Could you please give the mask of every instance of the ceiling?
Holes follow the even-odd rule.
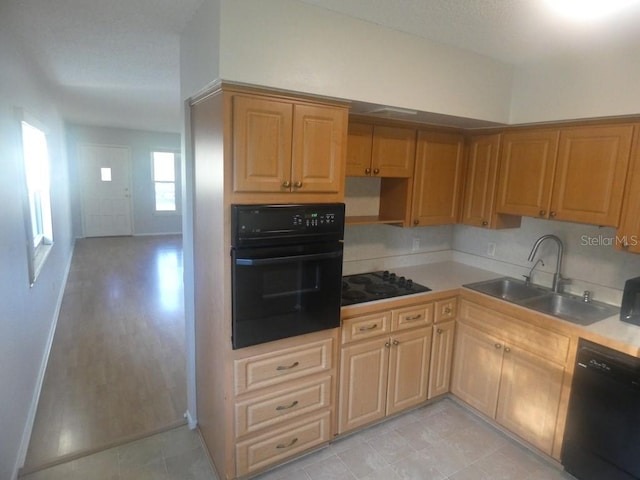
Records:
[[[63,116],[71,122],[165,131],[179,131],[181,123],[179,93],[179,35],[204,0],[31,0],[5,1],[0,9],[11,18],[11,25],[22,49],[32,62],[36,71],[56,93]],[[491,57],[515,65],[542,60],[551,56],[603,50],[621,45],[640,45],[640,6],[630,7],[604,22],[576,23],[550,15],[543,0],[299,0],[306,3]]]

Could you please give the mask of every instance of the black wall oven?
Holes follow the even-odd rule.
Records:
[[[232,205],[232,344],[234,349],[340,326],[340,315],[344,220],[344,204],[308,204],[304,205]]]

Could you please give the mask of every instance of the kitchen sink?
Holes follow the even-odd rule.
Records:
[[[521,280],[509,277],[503,277],[496,279],[464,285],[464,287],[543,313],[547,314],[581,325],[588,325],[604,319],[619,313],[619,308],[611,305],[596,301],[585,302],[582,297],[565,293],[555,293],[551,289],[541,286],[528,284]]]
[[[518,301],[547,294],[549,290],[543,287],[527,284],[523,281],[509,277],[505,277],[466,285],[463,286],[492,296],[517,303]]]
[[[588,325],[616,314],[619,313],[619,308],[614,306],[595,301],[584,302],[582,297],[568,294],[551,293],[537,298],[531,298],[521,302],[520,305],[570,321],[582,325]]]

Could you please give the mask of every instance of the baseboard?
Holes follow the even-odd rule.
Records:
[[[134,237],[151,236],[167,236],[182,235],[182,231],[177,231],[179,232],[162,232],[142,233],[134,233],[133,235]]]
[[[72,262],[75,245],[75,240],[74,240],[64,273],[53,316],[39,372],[36,381],[36,385],[29,410],[16,462],[12,476],[12,480],[17,479],[19,471],[24,465],[37,411],[40,396],[48,362],[58,321],[65,290]]]

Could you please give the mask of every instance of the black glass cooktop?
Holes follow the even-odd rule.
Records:
[[[343,277],[342,288],[342,306],[395,297],[431,291],[431,289],[404,277],[388,271],[379,271],[346,276]]]

